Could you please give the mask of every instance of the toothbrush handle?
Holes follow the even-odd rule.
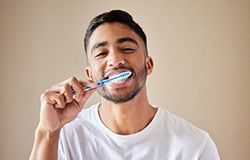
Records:
[[[84,87],[84,91],[88,91],[96,89],[102,86],[104,84],[100,84],[99,86],[99,83],[97,87],[89,87],[91,86]]]
[[[96,89],[104,85],[105,83],[103,81],[99,81],[98,83],[97,81],[97,85],[99,86],[95,87],[90,87],[88,86],[84,88],[84,91],[87,91]]]
[[[96,89],[104,85],[104,84],[106,84],[101,81],[97,82],[98,86],[97,87],[93,87],[87,86],[83,88],[85,90],[83,91],[88,91]],[[76,93],[76,92],[74,89],[72,92],[72,95],[75,95]]]

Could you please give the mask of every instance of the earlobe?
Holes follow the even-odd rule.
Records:
[[[85,74],[89,80],[93,80],[92,77],[92,73],[90,67],[86,67],[85,70]]]
[[[146,60],[147,73],[149,76],[152,72],[154,65],[153,59],[149,56],[148,57],[147,55]]]

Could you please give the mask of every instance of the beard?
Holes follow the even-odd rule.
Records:
[[[116,94],[111,94],[107,89],[105,86],[98,88],[98,90],[97,90],[100,96],[101,96],[107,100],[112,102],[116,104],[124,103],[129,101],[133,99],[140,92],[142,88],[145,84],[147,76],[147,71],[146,64],[144,64],[139,70],[137,73],[131,68],[125,68],[130,70],[132,74],[132,77],[129,78],[135,78],[135,85],[130,88],[125,87],[123,88],[119,88],[115,89]],[[124,67],[121,68],[124,69]]]

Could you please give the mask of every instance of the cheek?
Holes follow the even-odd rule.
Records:
[[[91,68],[93,72],[95,72],[101,69],[99,68],[102,68],[101,65],[102,67],[102,63],[100,61],[96,61],[92,60],[93,61],[89,61],[90,68]]]
[[[98,63],[91,63],[90,66],[92,73],[92,78],[94,81],[99,80],[102,78],[104,72],[104,68]]]

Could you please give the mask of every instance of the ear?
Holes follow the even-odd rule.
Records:
[[[90,67],[86,67],[85,70],[85,74],[89,80],[93,80],[92,76],[92,72]]]
[[[146,65],[147,71],[147,75],[150,75],[152,72],[154,65],[153,59],[149,56],[147,56],[146,59]]]

